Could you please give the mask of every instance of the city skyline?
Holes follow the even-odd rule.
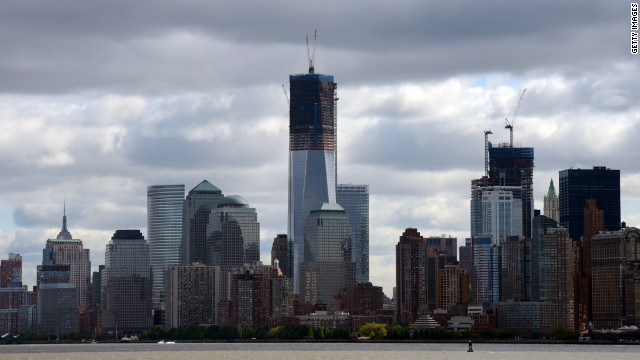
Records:
[[[0,69],[0,118],[3,124],[0,158],[2,173],[0,196],[0,256],[16,252],[23,256],[23,283],[33,286],[43,244],[57,235],[65,197],[70,230],[91,252],[93,271],[104,262],[104,247],[116,229],[141,229],[147,239],[145,187],[155,184],[183,184],[189,190],[205,178],[229,194],[242,194],[257,212],[260,220],[261,261],[268,264],[272,238],[287,231],[288,106],[282,90],[290,74],[308,71],[304,35],[319,29],[315,65],[316,72],[334,75],[340,87],[338,106],[339,182],[370,185],[370,279],[390,296],[395,274],[394,246],[405,227],[419,228],[424,237],[445,234],[462,239],[469,236],[469,180],[483,175],[483,130],[493,130],[492,143],[509,142],[504,120],[514,110],[523,87],[528,89],[514,124],[514,142],[535,149],[534,208],[541,209],[550,178],[557,186],[559,170],[600,166],[620,170],[622,218],[629,226],[640,226],[640,150],[632,144],[640,129],[637,86],[640,75],[638,57],[629,53],[629,3],[598,1],[559,4],[545,1],[528,4],[493,2],[452,4],[409,2],[395,3],[374,2],[326,5],[256,4],[251,16],[239,4],[162,3],[62,5],[17,3],[4,6],[0,14],[4,48]]]

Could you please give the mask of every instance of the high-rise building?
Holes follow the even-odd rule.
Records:
[[[599,209],[604,211],[604,228],[609,231],[616,231],[620,229],[621,214],[620,209],[620,170],[607,169],[606,167],[594,166],[593,169],[568,169],[559,172],[560,186],[559,202],[560,214],[560,225],[568,229],[572,240],[578,241],[583,234],[584,226],[584,217],[583,210],[587,199],[595,199]]]
[[[307,218],[304,234],[304,262],[300,264],[300,295],[304,302],[329,305],[333,296],[343,287],[355,285],[355,264],[352,260],[351,251],[351,231],[348,218],[343,208],[337,204],[324,203],[313,208]]]
[[[472,251],[473,267],[471,279],[471,293],[473,302],[482,302],[491,303],[500,301],[500,247],[492,243],[491,235],[479,235],[472,238],[473,244]]]
[[[544,236],[544,252],[542,258],[542,264],[545,276],[544,287],[545,301],[557,304],[557,326],[563,326],[569,328],[575,328],[574,323],[575,309],[574,302],[576,298],[575,283],[576,276],[575,253],[573,249],[573,243],[567,230],[563,228],[550,228]]]
[[[8,259],[4,259],[0,261],[0,288],[8,287],[9,283],[18,284],[17,286],[22,286],[22,258],[19,254],[9,253]]]
[[[73,332],[78,332],[79,328],[79,312],[77,304],[77,294],[76,285],[71,280],[72,273],[70,264],[63,265],[57,264],[55,265],[39,265],[37,273],[38,288],[37,303],[37,332],[45,334],[57,334],[60,336]]]
[[[260,260],[260,224],[257,220],[257,214],[254,208],[250,208],[248,202],[243,198],[237,195],[229,195],[219,201],[216,209],[211,210],[209,222],[207,226],[207,237],[211,243],[211,264],[215,266],[240,266],[246,263],[252,263]]]
[[[557,194],[556,195],[553,179],[551,179],[549,187],[548,192],[544,197],[544,215],[558,222],[560,221],[559,214],[559,202]]]
[[[558,225],[556,221],[544,215],[540,215],[538,210],[536,210],[536,215],[533,221],[532,236],[531,273],[531,300],[535,302],[546,300],[544,281],[545,283],[545,277],[544,273],[545,269],[544,264],[542,260],[544,252],[544,237],[547,232],[547,229],[556,228]]]
[[[290,271],[291,269],[289,261],[290,254],[289,243],[286,234],[278,234],[274,240],[272,245],[271,256],[271,266],[275,269],[280,269],[284,275],[288,278],[292,278]]]
[[[149,258],[149,246],[139,230],[117,230],[106,247],[105,256],[105,267],[102,273],[102,299],[103,319],[102,324],[103,334],[114,336],[116,331],[123,333],[135,333],[150,329],[153,325],[151,291],[151,270]]]
[[[438,250],[438,253],[446,256],[450,259],[446,260],[449,262],[457,261],[457,239],[450,236],[443,235],[439,236],[426,237],[425,240],[428,248],[433,248]]]
[[[396,296],[394,297],[396,301],[396,322],[402,324],[410,324],[417,320],[420,314],[426,310],[427,300],[427,280],[426,275],[427,247],[424,239],[416,228],[407,228],[400,237],[398,244],[396,246]]]
[[[90,263],[87,258],[89,254],[88,250],[83,249],[83,244],[81,240],[73,238],[67,227],[66,209],[64,210],[62,230],[55,239],[48,239],[43,250],[43,256],[42,265],[69,265],[70,269],[70,282],[74,284],[77,292],[77,305],[87,305],[87,290],[88,286],[87,279],[87,272],[90,271],[87,267]]]
[[[500,295],[501,301],[529,301],[531,297],[531,239],[519,240],[521,239],[515,235],[500,245]]]
[[[150,252],[150,264],[152,268],[152,293],[154,310],[162,310],[163,297],[164,293],[165,272],[168,267],[180,265],[181,244],[182,236],[182,217],[183,203],[185,196],[185,189],[183,183],[173,185],[153,185],[147,187],[147,236]]]
[[[617,329],[623,326],[640,325],[640,270],[640,230],[636,228],[625,228],[620,230],[611,232],[603,232],[592,237],[592,295],[592,321],[594,329]]]
[[[352,259],[356,264],[356,283],[369,282],[369,189],[367,185],[337,184],[337,201],[345,210],[350,222],[352,234]]]
[[[315,74],[312,66],[307,74],[290,75],[290,106],[289,171],[288,235],[293,258],[292,262],[295,284],[295,292],[299,293],[299,264],[304,261],[304,230],[307,216],[312,208],[323,203],[336,203],[337,166],[336,87],[333,75]]]
[[[515,195],[521,192],[520,187],[510,186],[482,186],[472,181],[471,212],[471,235],[474,236],[487,234],[491,236],[493,245],[496,245],[506,241],[509,236],[518,236],[523,234],[522,223],[521,219],[522,213],[522,199]]]
[[[534,152],[534,148],[519,147],[515,147],[509,144],[501,144],[494,146],[489,141],[488,145],[489,159],[489,178],[491,185],[501,187],[507,186],[520,188],[512,191],[514,199],[520,199],[521,205],[521,214],[520,219],[523,224],[519,227],[523,233],[515,235],[523,235],[527,238],[531,238],[531,230],[533,215],[534,204],[533,199],[533,184]]]
[[[207,324],[216,324],[216,312],[219,293],[216,289],[216,283],[220,281],[220,267],[197,264],[188,266],[174,266],[167,269],[166,282],[166,305],[165,328],[169,329],[183,326]]]
[[[207,240],[206,232],[211,210],[217,208],[217,204],[224,196],[221,190],[206,180],[203,180],[187,194],[183,207],[183,227],[181,264],[185,266],[197,263],[211,265],[211,247]]]

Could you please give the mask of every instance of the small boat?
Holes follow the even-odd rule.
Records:
[[[175,342],[173,341],[165,341],[164,339],[160,341],[159,340],[158,344],[175,344]]]
[[[131,340],[132,339],[126,336],[125,336],[121,338],[121,342],[130,342]]]

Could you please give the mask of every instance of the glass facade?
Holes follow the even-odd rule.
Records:
[[[351,227],[352,251],[352,259],[356,264],[356,283],[369,282],[369,190],[368,185],[337,184],[337,201],[345,210],[350,222]]]
[[[218,207],[211,211],[209,223],[207,227],[207,237],[211,243],[211,253],[212,265],[216,266],[221,265],[242,265],[246,263],[253,263],[260,260],[260,225],[257,220],[257,215],[254,208],[250,208],[247,202],[239,196],[235,195],[231,195],[224,198],[218,203]]]
[[[621,214],[620,201],[620,170],[614,170],[603,167],[593,167],[593,169],[568,169],[559,172],[560,189],[559,200],[560,216],[560,225],[568,229],[572,240],[578,241],[584,232],[584,210],[587,198],[596,200],[596,207],[604,212],[604,228],[609,231],[616,231],[620,229]]]
[[[344,287],[355,285],[355,264],[352,260],[351,251],[351,230],[348,218],[343,208],[336,204],[325,203],[313,209],[307,218],[304,236],[304,261],[300,266],[301,299],[306,302],[331,304],[331,297]]]
[[[180,256],[182,233],[182,214],[185,191],[184,185],[153,185],[147,187],[147,235],[150,251],[150,262],[152,269],[152,276],[153,282],[152,289],[154,308],[160,309],[164,293],[165,271],[170,266],[176,266],[180,264]]]
[[[211,265],[211,249],[207,246],[206,231],[211,210],[217,208],[217,204],[224,196],[220,190],[206,180],[204,180],[190,191],[184,201],[183,210],[183,232],[181,262],[182,266],[187,266],[196,263]]]
[[[102,273],[103,334],[112,335],[116,330],[122,332],[137,332],[149,329],[152,325],[151,288],[151,271],[149,259],[149,246],[139,230],[117,230],[110,242],[106,245],[105,258],[105,267]]]
[[[306,218],[313,207],[326,202],[336,203],[337,163],[336,152],[337,146],[336,109],[336,86],[333,76],[310,73],[290,76],[290,95],[289,178],[289,200],[288,233],[292,261],[290,261],[295,282],[295,292],[299,293],[299,265],[304,259],[303,234]]]
[[[472,297],[475,302],[499,302],[500,298],[500,248],[492,244],[491,236],[487,235],[473,236],[473,250],[472,254],[473,260],[472,283]]]

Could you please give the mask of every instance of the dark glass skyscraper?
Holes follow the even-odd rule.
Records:
[[[519,187],[521,191],[513,191],[513,199],[521,199],[522,207],[522,232],[525,237],[531,238],[531,230],[533,215],[533,179],[534,157],[534,149],[525,147],[513,147],[508,144],[501,144],[495,147],[490,142],[488,146],[489,156],[489,177],[490,181],[493,186],[512,186]]]
[[[572,240],[577,241],[583,235],[584,227],[584,207],[587,199],[595,199],[597,208],[604,211],[604,228],[609,231],[616,231],[620,229],[621,214],[620,205],[620,170],[614,170],[604,167],[594,166],[593,169],[568,169],[559,172],[560,190],[559,200],[560,216],[560,225],[568,229]]]
[[[368,185],[339,184],[337,187],[337,198],[338,202],[345,210],[351,226],[352,254],[352,259],[356,264],[356,283],[369,282],[369,190]]]
[[[207,240],[207,227],[209,220],[211,210],[216,209],[219,201],[224,197],[221,190],[206,180],[205,179],[189,192],[183,204],[183,229],[181,262],[184,267],[196,262],[207,265],[211,265],[211,247]]]
[[[303,233],[307,216],[312,208],[323,203],[336,203],[337,164],[336,147],[336,84],[332,75],[315,74],[311,67],[309,74],[290,75],[290,127],[289,150],[289,199],[288,236],[293,259],[290,263],[293,268],[296,292],[299,292],[299,265],[304,259]]]

